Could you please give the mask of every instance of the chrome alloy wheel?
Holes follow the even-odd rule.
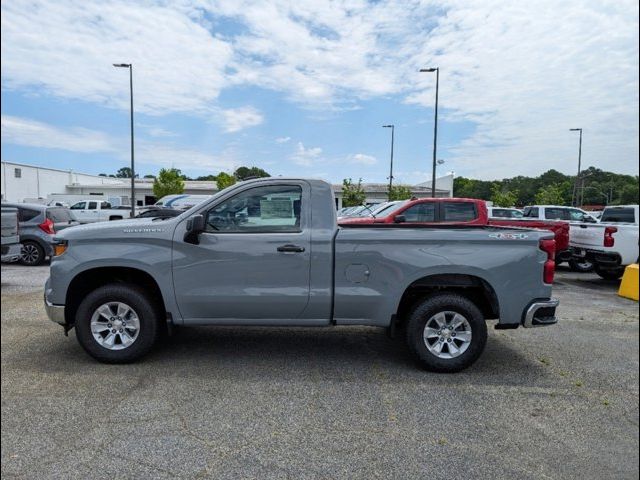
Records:
[[[137,314],[132,308],[121,302],[109,302],[102,305],[95,310],[91,319],[91,331],[94,338],[99,345],[110,350],[121,350],[127,348],[133,344],[137,338],[140,330],[140,322]]]
[[[472,334],[471,326],[466,318],[462,315],[456,312],[450,311],[443,311],[434,315],[426,322],[423,334],[424,342],[429,352],[441,359],[449,359],[457,357],[464,353],[471,344]]]

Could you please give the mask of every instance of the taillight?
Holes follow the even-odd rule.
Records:
[[[615,243],[615,239],[612,235],[618,231],[617,227],[605,227],[604,238],[604,247],[613,247]]]
[[[541,250],[547,253],[547,259],[544,264],[543,277],[544,283],[548,284],[552,284],[554,280],[556,262],[555,264],[555,251],[556,249],[555,240],[551,239],[547,239],[545,240],[541,240],[539,245]]]
[[[54,224],[51,219],[47,218],[44,222],[38,225],[39,228],[47,234],[51,234],[52,235],[56,233],[54,228]]]

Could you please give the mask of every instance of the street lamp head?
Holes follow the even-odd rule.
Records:
[[[582,131],[582,128],[571,128],[570,131]]]
[[[423,72],[434,72],[438,70],[438,67],[433,67],[431,68],[421,69],[418,71]]]
[[[437,162],[438,165],[441,165],[445,163],[445,160],[441,159],[438,159]]]
[[[386,128],[394,128],[394,125],[392,124],[388,125],[384,125],[381,127]]]
[[[128,68],[131,67],[131,64],[127,64],[124,63],[120,64],[113,64],[114,67],[124,68]]]

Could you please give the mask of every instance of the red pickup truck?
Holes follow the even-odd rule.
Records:
[[[560,263],[571,260],[571,254],[569,248],[569,223],[564,221],[533,220],[519,219],[499,219],[489,218],[485,200],[465,198],[422,198],[405,201],[401,206],[395,206],[390,213],[385,215],[384,210],[379,216],[351,217],[338,217],[338,225],[361,224],[392,223],[440,224],[445,225],[492,225],[547,230],[554,232],[556,244],[556,262]],[[580,268],[572,265],[572,268]]]

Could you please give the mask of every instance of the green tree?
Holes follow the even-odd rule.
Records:
[[[563,193],[562,186],[558,184],[553,184],[545,186],[539,189],[535,196],[535,204],[542,205],[562,205],[565,203]]]
[[[357,206],[361,205],[365,202],[366,196],[364,190],[362,186],[362,179],[360,178],[357,184],[354,184],[351,178],[343,179],[342,194],[342,203],[343,207]]]
[[[512,207],[516,204],[518,197],[518,193],[516,192],[504,190],[500,183],[495,183],[492,187],[492,191],[491,200],[495,206],[500,207]]]
[[[154,179],[153,186],[153,192],[155,197],[159,199],[167,195],[184,193],[184,181],[181,177],[180,171],[174,168],[168,169],[163,168],[159,172],[158,176]]]
[[[154,179],[156,178],[155,175],[149,174],[146,175],[145,174],[143,178],[148,179]]]
[[[205,176],[200,176],[195,179],[198,181],[216,181],[217,177],[216,175],[207,175]]]
[[[224,172],[221,172],[216,178],[216,183],[219,190],[222,190],[236,183],[236,178],[233,176]]]
[[[389,201],[404,200],[408,199],[412,197],[412,193],[410,187],[403,185],[392,185],[391,189],[388,194]]]
[[[115,175],[116,178],[131,178],[132,174],[132,171],[130,167],[123,167],[119,169],[118,170]],[[138,178],[138,176],[136,173],[135,177]]]
[[[234,171],[234,176],[238,181],[242,181],[254,177],[259,178],[266,177],[270,177],[269,173],[262,169],[257,167],[248,167],[242,166]]]
[[[619,204],[638,204],[640,195],[638,180],[633,184],[629,184],[624,186],[621,191],[619,195]]]

